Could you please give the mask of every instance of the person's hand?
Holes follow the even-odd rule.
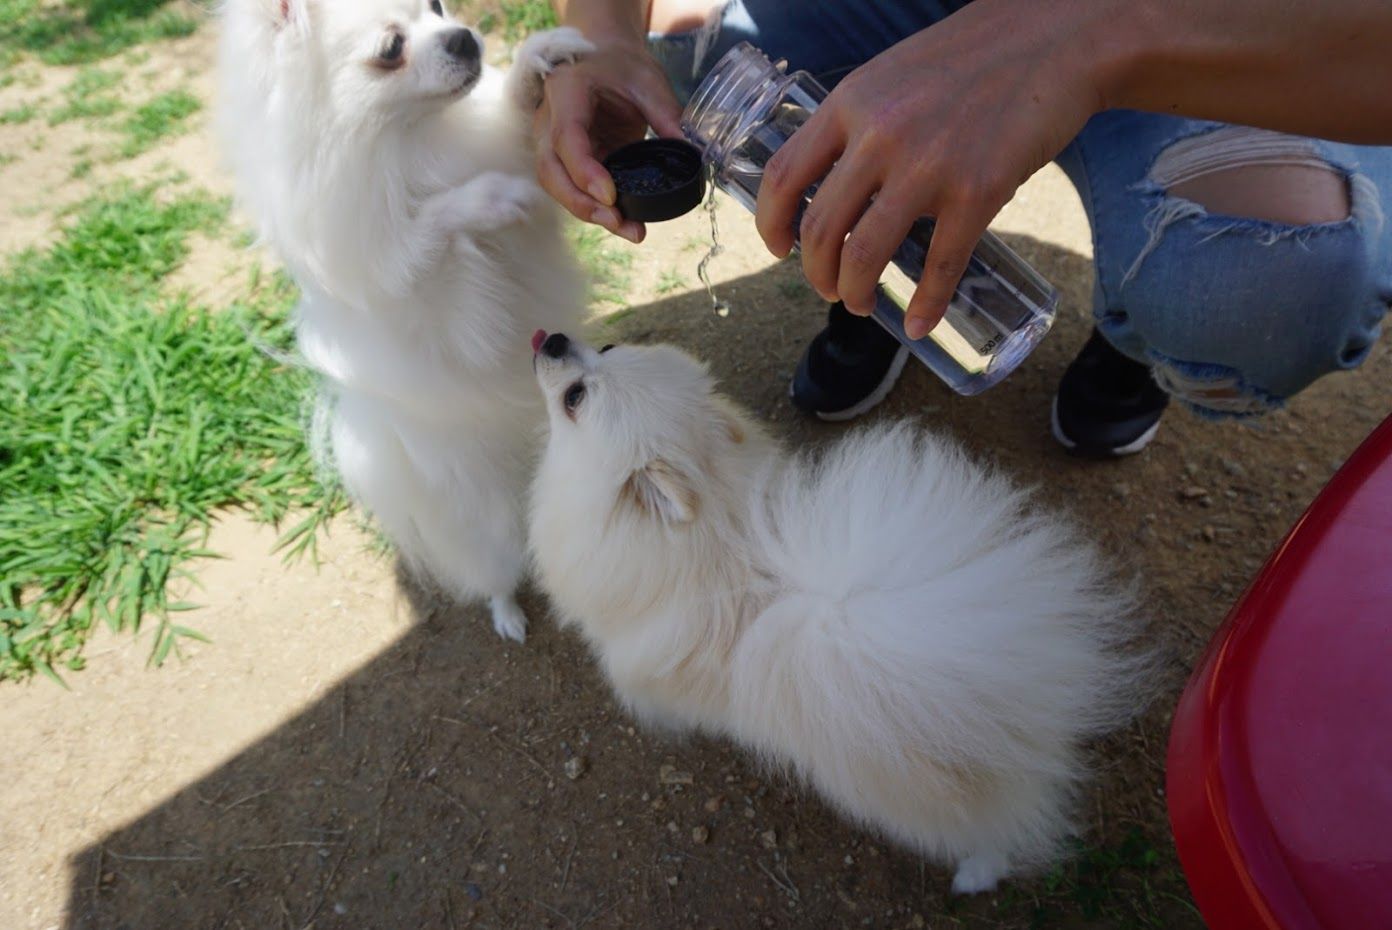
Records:
[[[1031,0],[980,0],[889,49],[849,75],[766,165],[755,220],[767,247],[781,258],[794,246],[794,222],[804,189],[826,175],[801,221],[802,269],[823,298],[843,301],[853,313],[870,314],[877,282],[916,217],[933,216],[937,221],[920,284],[909,305],[905,327],[910,338],[921,338],[940,320],[983,231],[1023,181],[1054,157],[1101,107],[1090,77],[1076,60],[1090,51],[1059,32],[1061,16],[1038,10]]]
[[[596,41],[597,50],[579,62],[558,67],[546,78],[543,100],[532,123],[536,150],[536,173],[541,186],[567,210],[582,221],[594,223],[635,243],[641,241],[646,231],[641,223],[623,220],[614,206],[616,196],[613,181],[599,160],[617,148],[641,139],[650,125],[659,136],[680,137],[680,108],[663,72],[639,41]]]

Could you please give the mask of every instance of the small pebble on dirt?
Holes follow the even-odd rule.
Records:
[[[706,800],[703,806],[705,811],[709,813],[715,813],[719,811],[723,805],[724,801],[724,796],[714,796]]]
[[[710,832],[708,828],[704,826],[697,826],[692,829],[691,836],[694,842],[700,844],[704,844],[708,842],[710,837]]]
[[[1180,491],[1180,497],[1185,500],[1196,500],[1203,497],[1208,493],[1206,489],[1197,485],[1192,485],[1186,487]]]
[[[575,756],[566,760],[564,767],[564,771],[567,778],[573,781],[579,779],[586,771],[588,767],[588,760],[583,756]]]
[[[662,765],[659,770],[659,782],[663,785],[692,785],[694,780],[693,775],[689,772],[678,770],[672,765]]]
[[[474,901],[480,901],[483,897],[483,891],[479,885],[473,882],[464,884],[464,889],[467,895]]]
[[[772,829],[768,829],[760,834],[761,844],[767,849],[777,849],[778,841],[776,830]]]

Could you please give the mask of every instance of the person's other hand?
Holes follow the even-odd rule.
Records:
[[[826,175],[801,221],[799,236],[805,276],[825,299],[843,301],[855,314],[871,313],[877,282],[916,217],[933,216],[937,222],[921,280],[907,311],[906,329],[911,338],[921,338],[940,320],[982,233],[1023,181],[1054,157],[1101,107],[1087,70],[1076,61],[1089,50],[1076,36],[1061,36],[1057,18],[1024,0],[980,0],[893,47],[850,74],[768,163],[759,195],[756,222],[762,238],[775,255],[786,255],[794,244],[794,222],[804,190]]]
[[[582,221],[594,223],[633,242],[641,241],[646,231],[641,223],[623,220],[615,208],[614,182],[599,160],[617,148],[641,139],[650,125],[659,136],[680,137],[680,108],[663,72],[640,42],[597,40],[597,50],[579,62],[557,67],[545,82],[543,100],[532,123],[536,152],[536,173],[541,186],[567,210]]]

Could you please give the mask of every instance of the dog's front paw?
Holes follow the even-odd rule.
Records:
[[[490,604],[494,630],[502,638],[520,643],[525,642],[527,623],[526,615],[511,596],[504,597],[500,596],[491,599]]]
[[[509,75],[511,95],[515,103],[525,111],[532,111],[541,103],[543,81],[558,66],[575,62],[596,49],[576,28],[562,27],[531,35],[517,50]]]
[[[445,194],[440,216],[441,224],[447,233],[468,235],[497,230],[523,222],[535,210],[542,198],[542,191],[532,179],[499,172],[488,172]]]

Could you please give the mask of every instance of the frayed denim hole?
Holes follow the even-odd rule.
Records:
[[[1214,420],[1251,418],[1279,409],[1285,401],[1246,382],[1240,372],[1227,366],[1208,363],[1184,362],[1150,350],[1151,376],[1162,389],[1201,417]]]
[[[1374,344],[1371,340],[1353,339],[1346,344],[1339,354],[1339,365],[1346,369],[1352,369],[1361,365],[1366,359]]]

